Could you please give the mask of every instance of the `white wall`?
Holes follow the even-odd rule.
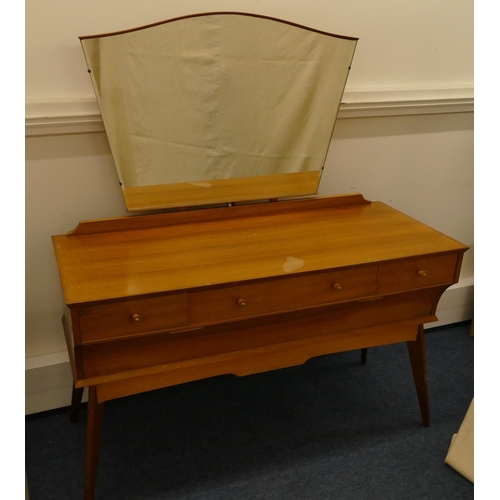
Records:
[[[362,192],[367,199],[383,201],[466,244],[473,245],[473,2],[468,0],[408,0],[308,1],[250,1],[194,0],[175,3],[153,0],[134,2],[122,0],[75,2],[26,0],[26,8],[26,248],[26,388],[28,413],[69,404],[70,376],[61,325],[62,303],[58,276],[50,236],[72,230],[80,220],[125,215],[126,211],[77,36],[114,31],[191,13],[222,10],[238,10],[274,16],[327,31],[360,38],[319,194]],[[460,321],[472,316],[473,253],[466,253],[460,284],[442,299],[442,322]]]
[[[69,2],[65,0],[26,0],[26,94],[28,99],[56,99],[94,96],[92,90],[77,37],[126,29],[196,12],[221,11],[243,11],[272,16],[342,35],[359,37],[359,43],[347,87],[348,91],[365,89],[440,88],[472,85],[473,73],[473,0],[355,0],[238,0],[185,0],[181,2],[166,2],[162,0],[106,0],[87,0],[83,2]]]

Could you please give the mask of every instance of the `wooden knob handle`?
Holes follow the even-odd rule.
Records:
[[[426,277],[426,275],[427,275],[425,270],[418,270],[418,275],[422,277]]]
[[[334,283],[333,288],[337,291],[341,291],[342,289],[342,285],[339,283]]]
[[[244,299],[240,298],[238,300],[238,305],[241,307],[245,307],[246,305],[246,301]]]
[[[138,322],[142,319],[141,318],[139,314],[135,313],[132,316],[132,321],[137,323]]]

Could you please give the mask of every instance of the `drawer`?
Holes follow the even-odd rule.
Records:
[[[434,256],[395,262],[380,265],[378,284],[378,293],[382,294],[384,293],[414,289],[440,284],[454,283],[457,263],[457,255],[443,255],[441,256]]]
[[[378,330],[370,341],[377,345],[411,339],[391,339],[391,328],[400,323],[412,327],[414,340],[417,333],[417,325],[432,318],[434,306],[441,290],[429,288],[408,292],[403,299],[401,294],[387,295],[379,300],[351,301],[340,303],[327,308],[314,308],[271,316],[212,325],[196,330],[175,334],[165,333],[83,345],[82,350],[84,377],[111,376],[117,373],[162,366],[171,371],[170,375],[165,373],[163,380],[168,381],[165,385],[207,377],[207,366],[219,367],[219,374],[259,371],[271,369],[275,361],[286,360],[289,352],[294,365],[300,362],[294,356],[298,349],[302,349],[301,362],[313,355],[315,346],[319,343],[328,342],[330,352],[359,348],[363,338],[359,333],[360,329]],[[244,362],[235,372],[231,359]],[[269,358],[263,364],[259,357],[267,351]],[[195,377],[183,380],[183,371]]]
[[[79,309],[79,324],[82,343],[87,343],[139,335],[152,332],[163,331],[172,328],[182,327],[188,325],[188,308],[187,293],[159,297],[126,301],[122,302],[86,307]]]
[[[190,302],[191,320],[192,325],[208,324],[253,317],[262,315],[325,304],[353,298],[374,295],[376,288],[377,266],[369,266],[361,268],[336,271],[329,271],[315,274],[274,279],[256,283],[225,287],[218,289],[192,293]]]

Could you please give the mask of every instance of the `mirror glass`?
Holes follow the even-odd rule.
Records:
[[[267,17],[234,13],[218,13],[189,16],[123,32],[80,38],[127,206],[130,211],[307,195],[316,193],[355,48],[357,39],[325,33]]]

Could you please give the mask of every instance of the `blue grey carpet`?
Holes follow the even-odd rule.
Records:
[[[469,323],[463,323],[429,331],[425,334],[432,427],[423,428],[405,343],[369,349],[367,366],[360,365],[360,351],[337,354],[313,359],[301,366],[241,378],[224,376],[181,385],[109,402],[105,406],[96,500],[343,500],[347,499],[448,500],[474,499],[474,485],[444,463],[452,435],[457,432],[473,397],[473,340],[469,335]],[[78,500],[83,498],[86,418],[83,406],[78,424],[70,424],[67,410],[26,417],[26,468],[31,500]]]

